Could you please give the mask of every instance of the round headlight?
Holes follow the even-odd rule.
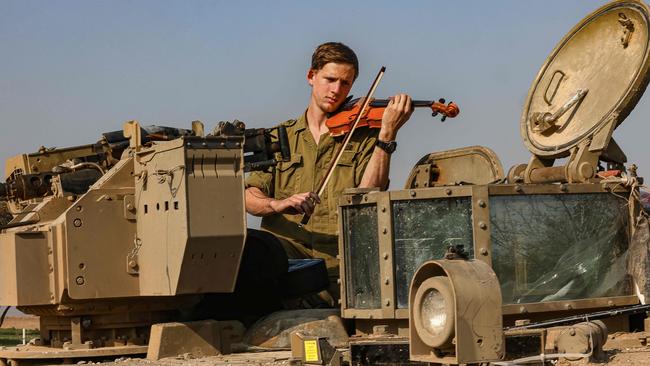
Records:
[[[436,336],[441,335],[448,320],[447,315],[445,310],[446,306],[445,300],[439,291],[435,289],[430,289],[424,294],[421,309],[421,316],[424,328],[433,335]]]
[[[455,310],[455,303],[449,278],[441,276],[437,276],[424,280],[416,292],[413,307],[413,313],[416,330],[422,341],[431,347],[438,348],[444,348],[452,346],[452,341],[455,334],[454,324]]]

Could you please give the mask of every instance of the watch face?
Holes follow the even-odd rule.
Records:
[[[387,144],[387,151],[391,153],[395,151],[397,146],[397,143],[394,141],[392,141]]]
[[[396,141],[385,142],[380,140],[377,140],[375,144],[389,154],[394,152],[396,149],[397,145]]]

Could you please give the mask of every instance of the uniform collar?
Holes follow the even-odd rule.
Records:
[[[306,111],[297,119],[296,126],[296,131],[301,131],[307,128],[307,122]]]

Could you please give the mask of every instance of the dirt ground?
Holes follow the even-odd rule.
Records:
[[[135,359],[125,358],[119,359],[114,362],[102,363],[102,366],[191,366],[199,365],[204,366],[246,365],[259,366],[277,366],[290,364],[290,351],[273,351],[230,355],[226,356],[195,358],[188,354],[172,358],[168,358],[157,361],[151,361],[144,359]],[[554,360],[548,365],[569,366],[598,366],[602,365],[615,366],[626,366],[631,365],[650,366],[650,346],[643,346],[640,340],[640,335],[645,343],[647,333],[617,333],[610,336],[604,348],[606,352],[606,360],[588,362],[584,360],[570,362],[566,360]]]
[[[196,358],[189,354],[153,361],[137,358],[120,357],[110,362],[101,362],[81,361],[77,364],[93,364],[105,366],[192,366],[197,365],[204,366],[241,365],[264,366],[278,366],[290,364],[290,351],[281,351],[255,352],[241,353],[221,356]],[[560,366],[592,366],[601,365],[616,366],[631,365],[650,366],[650,333],[646,332],[638,333],[618,333],[610,334],[604,347],[606,359],[589,361],[583,360],[572,362],[564,360],[554,360],[553,364]],[[38,328],[38,318],[31,316],[8,316],[1,328],[32,329]]]

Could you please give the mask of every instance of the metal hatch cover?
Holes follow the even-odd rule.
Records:
[[[594,11],[573,28],[558,44],[546,60],[530,88],[521,117],[520,129],[525,145],[534,155],[546,158],[560,158],[568,155],[570,149],[599,132],[604,132],[606,141],[602,141],[603,146],[593,146],[590,150],[606,148],[614,128],[620,124],[635,106],[647,86],[650,66],[648,33],[650,8],[641,1],[625,0],[610,3]]]

